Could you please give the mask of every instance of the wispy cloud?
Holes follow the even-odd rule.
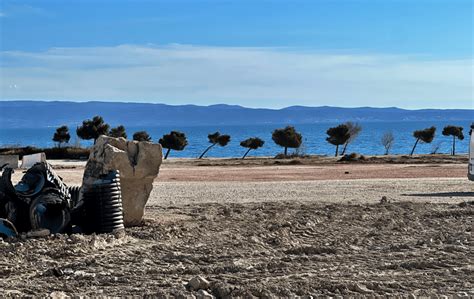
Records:
[[[11,1],[6,3],[2,6],[2,10],[0,13],[0,17],[21,17],[42,16],[51,16],[50,12],[40,7],[27,4],[19,4]]]
[[[46,99],[152,101],[156,102],[209,104],[214,103],[234,103],[250,106],[280,107],[297,104],[303,105],[372,106],[399,106],[409,108],[432,107],[456,107],[473,108],[472,59],[456,60],[433,60],[401,56],[346,54],[330,54],[284,48],[213,47],[181,45],[155,46],[122,45],[114,47],[76,48],[54,48],[44,52],[28,52],[10,51],[1,53],[1,75],[0,90],[2,99]]]

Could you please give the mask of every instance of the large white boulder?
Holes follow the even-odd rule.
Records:
[[[121,186],[125,226],[132,226],[139,225],[142,221],[146,204],[153,187],[152,183],[159,173],[159,168],[162,162],[162,149],[161,145],[148,142],[128,141],[123,138],[116,138],[105,136],[100,136],[91,150],[90,156],[85,168],[83,179],[83,190],[86,190],[96,179],[112,170],[119,170]]]

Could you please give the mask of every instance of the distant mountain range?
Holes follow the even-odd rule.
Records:
[[[366,107],[354,108],[293,106],[281,109],[255,109],[232,105],[213,105],[209,106],[181,105],[176,106],[161,104],[139,103],[103,102],[26,101],[0,101],[0,128],[32,128],[58,126],[64,124],[76,127],[82,120],[91,118],[95,115],[102,115],[106,121],[112,125],[122,124],[126,126],[148,126],[173,125],[186,126],[209,125],[266,124],[302,124],[322,122],[361,121],[423,121],[430,120],[463,121],[470,120],[474,121],[474,110],[464,109],[449,109],[445,110],[435,109],[407,110],[393,107],[387,108],[376,108]]]

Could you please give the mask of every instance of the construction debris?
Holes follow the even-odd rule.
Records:
[[[84,232],[91,233],[107,233],[123,229],[123,214],[121,202],[121,194],[119,172],[113,171],[100,177],[84,192],[78,187],[68,187],[47,162],[41,162],[35,164],[27,170],[21,180],[14,186],[11,179],[14,170],[8,167],[3,169],[0,178],[0,237],[7,237],[17,236],[18,232],[26,233],[25,237],[40,237],[58,233]]]

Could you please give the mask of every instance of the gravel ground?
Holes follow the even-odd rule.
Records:
[[[138,295],[199,297],[204,294],[200,287],[208,293],[221,298],[232,296],[285,297],[309,295],[343,295],[424,296],[447,295],[474,296],[474,270],[471,259],[474,247],[472,241],[472,220],[474,209],[472,204],[395,203],[375,204],[324,204],[317,202],[280,201],[264,203],[212,203],[149,208],[145,226],[127,229],[125,236],[102,235],[98,236],[60,235],[23,241],[0,242],[0,292],[6,295],[104,295],[115,296]],[[191,290],[185,286],[197,275],[208,281]]]
[[[471,259],[474,252],[472,236],[474,185],[465,178],[465,165],[386,165],[347,164],[337,169],[332,165],[307,165],[303,172],[300,165],[273,166],[200,166],[174,162],[165,165],[155,183],[147,208],[144,226],[126,229],[125,235],[56,235],[43,238],[0,241],[0,293],[13,296],[46,295],[106,295],[115,296],[136,295],[202,297],[207,294],[223,298],[232,296],[285,297],[309,295],[420,296],[450,295],[474,296],[474,269]],[[83,169],[81,165],[56,164],[59,174],[70,184],[80,184]],[[199,275],[202,279],[200,286],[193,289],[186,285]],[[228,180],[235,175],[240,176],[246,170],[247,175],[241,180]],[[386,173],[383,179],[373,177],[378,173]],[[22,177],[19,171],[14,178]],[[200,170],[201,176],[195,179]]]

